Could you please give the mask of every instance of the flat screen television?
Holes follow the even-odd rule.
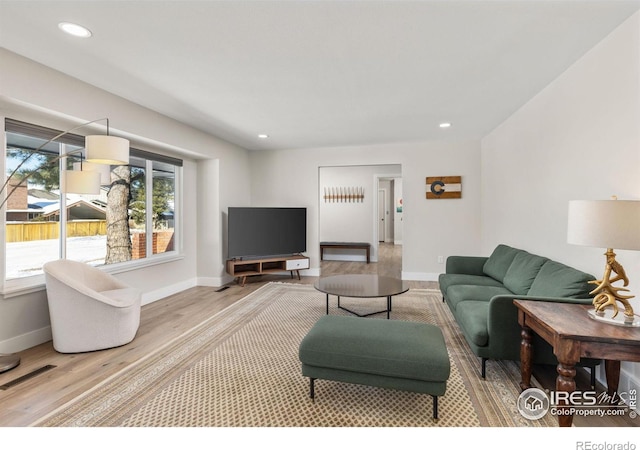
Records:
[[[239,259],[244,258],[289,255],[306,252],[306,235],[307,231],[306,208],[300,207],[228,207],[228,259]]]

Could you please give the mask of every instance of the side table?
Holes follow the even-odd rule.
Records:
[[[513,300],[518,310],[518,321],[522,327],[521,356],[521,372],[522,380],[520,386],[523,390],[530,387],[533,351],[532,338],[533,331],[551,345],[558,360],[556,391],[574,392],[576,386],[575,379],[575,367],[581,357],[586,357],[605,360],[605,365],[608,395],[612,395],[617,392],[620,372],[620,361],[640,362],[640,328],[617,326],[596,321],[590,318],[587,311],[593,307],[589,305],[523,300]],[[560,415],[559,426],[572,426],[573,415]]]

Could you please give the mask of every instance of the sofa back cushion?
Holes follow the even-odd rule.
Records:
[[[523,251],[503,244],[501,244],[496,247],[491,255],[485,263],[483,267],[483,273],[488,276],[498,281],[503,282],[506,273],[514,259],[517,253]]]
[[[532,254],[525,251],[520,251],[515,256],[504,277],[503,283],[505,287],[515,294],[526,295],[539,272],[541,268],[548,260],[547,258]]]
[[[528,295],[547,297],[589,298],[589,292],[596,287],[587,282],[596,279],[591,275],[583,272],[555,261],[549,260],[543,265],[531,286]]]

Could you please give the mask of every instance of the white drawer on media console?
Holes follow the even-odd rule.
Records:
[[[297,259],[287,260],[286,263],[286,270],[291,270],[308,269],[309,267],[309,260],[310,259],[307,258],[303,259]]]

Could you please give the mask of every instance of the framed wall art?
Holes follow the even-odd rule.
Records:
[[[426,182],[427,188],[426,195],[426,199],[457,199],[461,198],[462,191],[461,176],[443,176],[439,177],[426,177]]]

